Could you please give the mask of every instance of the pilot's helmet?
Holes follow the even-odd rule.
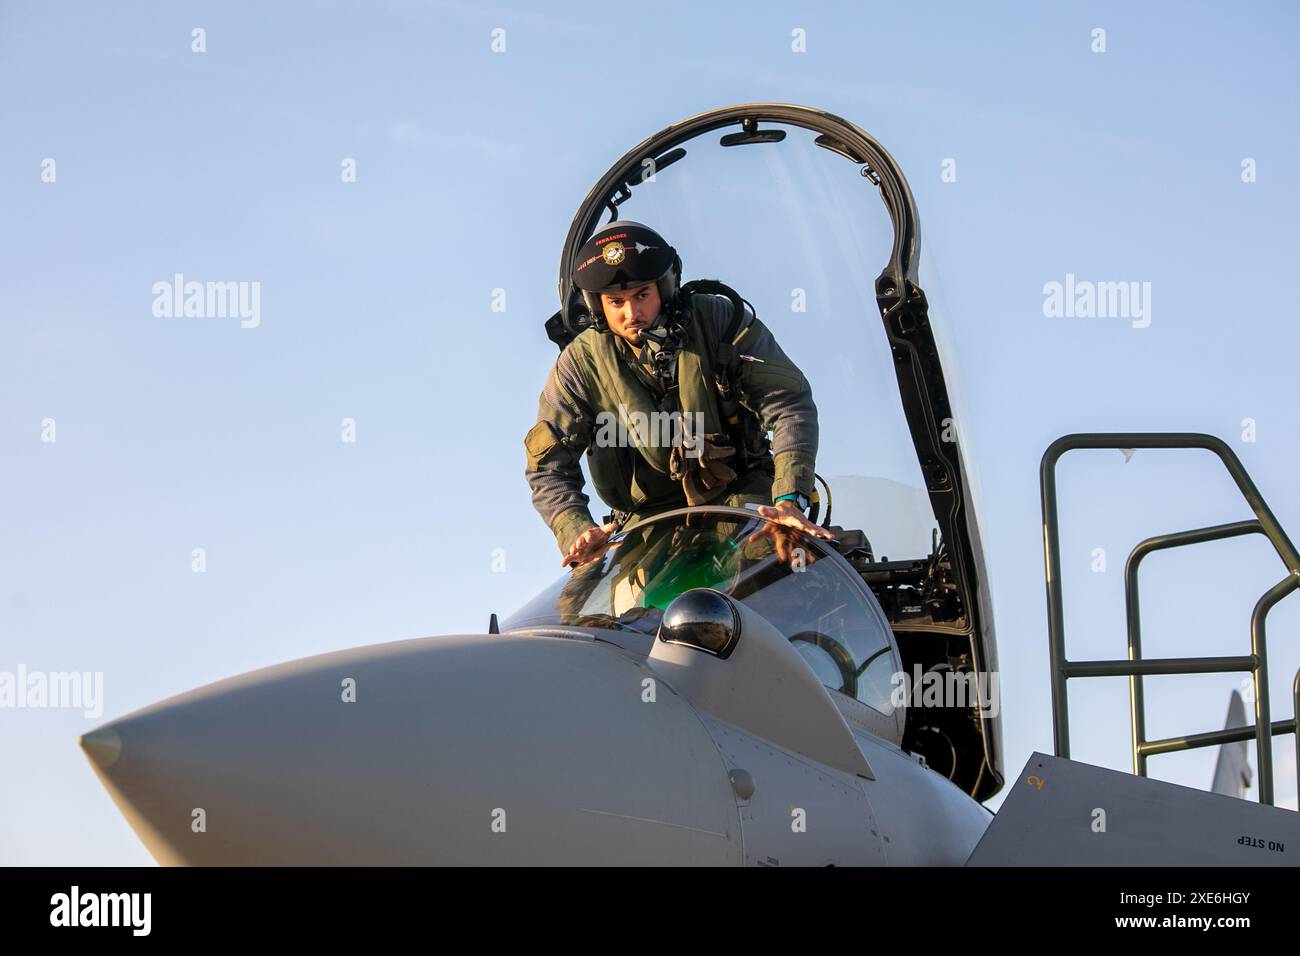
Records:
[[[681,280],[681,262],[676,251],[659,233],[647,226],[633,221],[619,220],[603,226],[579,249],[574,265],[573,283],[581,292],[590,314],[599,329],[606,329],[600,294],[624,290],[656,282],[662,303],[667,304],[676,294]]]

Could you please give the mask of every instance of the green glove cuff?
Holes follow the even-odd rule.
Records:
[[[775,456],[775,473],[772,485],[772,496],[773,500],[792,493],[799,493],[810,500],[814,489],[814,462],[812,458],[798,452],[785,452]]]

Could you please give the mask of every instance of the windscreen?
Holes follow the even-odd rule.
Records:
[[[618,534],[603,555],[577,568],[504,622],[503,631],[558,625],[656,633],[665,610],[676,597],[694,588],[710,588],[723,592],[756,611],[788,638],[824,684],[888,714],[892,712],[892,677],[898,670],[888,624],[874,597],[845,563],[817,540],[749,513],[733,510],[666,514]]]

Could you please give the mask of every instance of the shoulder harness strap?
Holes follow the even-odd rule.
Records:
[[[690,298],[697,293],[719,295],[728,299],[731,305],[731,318],[720,340],[716,342],[711,333],[704,336],[710,350],[710,360],[714,370],[719,392],[724,402],[734,403],[736,399],[734,384],[739,372],[740,354],[734,343],[748,328],[755,313],[752,305],[745,300],[731,287],[715,279],[697,279],[684,284],[681,289],[679,301],[683,303],[683,311],[688,310]]]

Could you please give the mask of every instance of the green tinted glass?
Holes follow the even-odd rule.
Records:
[[[727,593],[731,590],[739,563],[738,544],[713,530],[700,530],[691,541],[675,551],[664,566],[657,571],[647,584],[641,596],[641,606],[663,609],[679,595],[693,588],[714,588]]]

